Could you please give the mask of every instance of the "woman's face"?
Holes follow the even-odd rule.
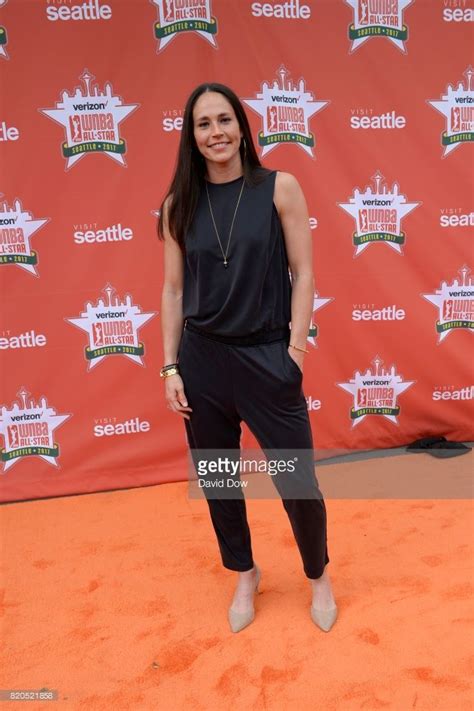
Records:
[[[236,115],[231,105],[224,95],[218,92],[205,92],[199,97],[194,106],[193,113],[194,135],[198,149],[207,161],[224,164],[231,163],[235,161],[241,163],[239,150],[242,134]]]

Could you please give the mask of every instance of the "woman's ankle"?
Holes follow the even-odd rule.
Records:
[[[247,571],[239,571],[238,575],[240,579],[244,580],[248,580],[252,579],[256,576],[257,570],[255,564],[254,567],[251,569]]]

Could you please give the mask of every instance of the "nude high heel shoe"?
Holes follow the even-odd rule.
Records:
[[[229,608],[228,613],[228,618],[231,629],[234,633],[238,632],[253,622],[255,615],[255,611],[253,606],[248,612],[242,613],[237,612]],[[257,565],[255,565],[256,573],[256,582],[255,591],[257,594],[261,575],[260,570]]]
[[[319,610],[311,605],[311,617],[314,623],[321,629],[326,632],[330,630],[337,618],[338,609],[337,606],[333,607],[328,610]]]

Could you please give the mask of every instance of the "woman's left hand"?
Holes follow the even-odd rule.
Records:
[[[288,352],[291,358],[295,361],[302,373],[303,373],[303,371],[304,353],[297,350],[293,348],[289,347]]]

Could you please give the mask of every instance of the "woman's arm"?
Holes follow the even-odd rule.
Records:
[[[307,205],[302,189],[294,176],[288,173],[278,172],[276,177],[274,201],[281,220],[292,279],[291,324],[291,343],[299,348],[306,349],[307,337],[313,310],[314,288],[314,282],[312,262],[312,242]],[[289,353],[302,368],[304,352],[290,348]]]
[[[164,213],[163,217],[164,253],[164,279],[161,303],[161,319],[164,357],[164,365],[176,363],[180,341],[182,336],[184,319],[182,306],[184,273],[184,259],[183,254],[179,246],[169,233],[168,220],[169,201],[167,199],[163,207]],[[165,378],[165,393],[170,409],[188,419],[186,412],[190,411],[184,392],[183,382],[179,374]]]
[[[184,323],[182,308],[184,265],[183,255],[179,246],[169,233],[167,215],[169,202],[165,201],[164,208],[164,279],[161,303],[161,319],[164,355],[164,365],[176,362],[178,350]]]

